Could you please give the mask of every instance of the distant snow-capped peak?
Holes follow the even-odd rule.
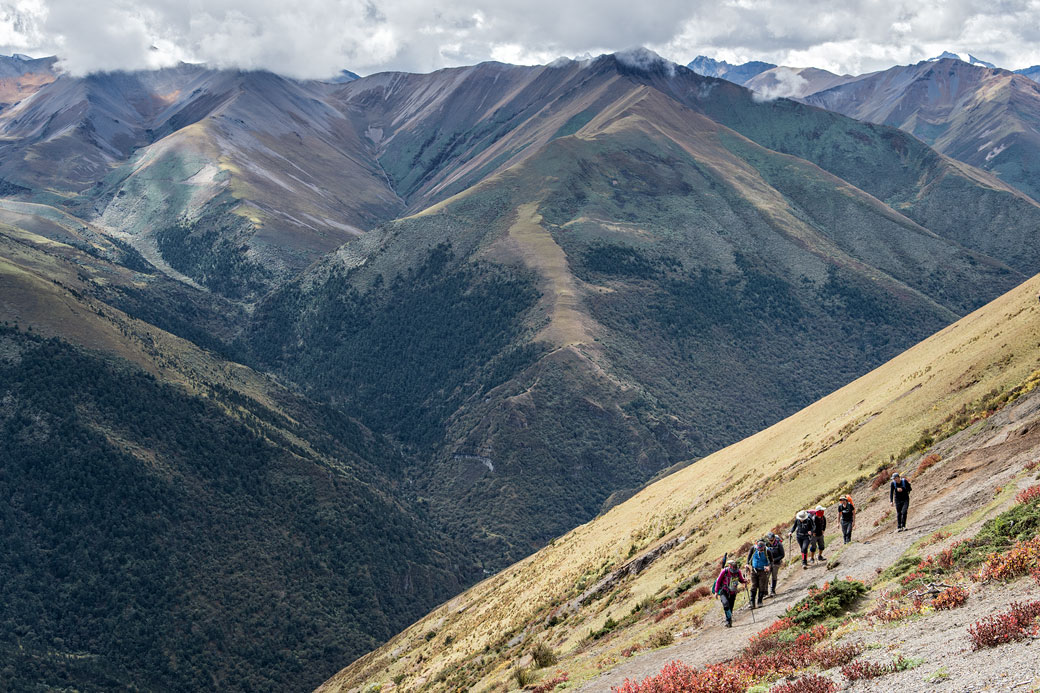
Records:
[[[954,59],[974,65],[990,68],[997,67],[992,63],[981,60],[969,54],[959,54],[948,51],[944,51],[941,55],[929,59],[928,62],[936,62],[945,59]]]

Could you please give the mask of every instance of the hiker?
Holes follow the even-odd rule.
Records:
[[[750,609],[762,605],[765,597],[769,591],[769,582],[772,560],[772,553],[764,540],[760,539],[751,549],[748,554],[747,563],[750,569],[750,578],[751,582],[750,593]]]
[[[775,597],[778,573],[785,557],[785,553],[784,544],[782,538],[771,531],[766,537],[766,546],[771,552],[771,563],[770,567],[771,585],[769,596]]]
[[[850,495],[845,495],[839,500],[838,511],[844,542],[845,545],[851,542],[852,529],[854,528],[856,510]]]
[[[807,569],[808,565],[807,559],[811,538],[814,534],[815,530],[815,516],[804,510],[800,510],[797,514],[791,529],[789,536],[793,536],[797,533],[797,539],[801,550],[802,558],[802,565],[803,569]]]
[[[825,515],[825,508],[819,504],[812,513],[814,515],[815,527],[814,532],[810,540],[810,551],[814,552],[814,560],[821,562],[824,560],[823,551],[825,547],[824,540],[824,534],[827,522]]]
[[[713,594],[717,595],[722,604],[726,620],[726,627],[732,627],[732,613],[740,584],[747,584],[742,572],[737,567],[738,563],[736,559],[729,559],[726,566],[720,573],[712,590]]]
[[[897,519],[897,532],[905,531],[907,515],[909,503],[909,497],[912,490],[909,479],[901,477],[899,473],[893,473],[890,488],[890,504],[894,505],[896,509]]]

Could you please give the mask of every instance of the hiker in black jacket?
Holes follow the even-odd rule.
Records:
[[[810,539],[810,551],[813,555],[811,562],[824,561],[823,551],[825,547],[824,540],[824,533],[826,528],[827,522],[825,515],[825,507],[818,505],[810,514],[814,516],[815,528],[813,535]]]
[[[851,496],[846,495],[839,500],[838,511],[844,542],[846,544],[851,543],[851,536],[854,526],[856,510],[852,502]]]
[[[899,473],[893,473],[890,488],[890,503],[894,505],[896,509],[897,519],[897,532],[905,531],[910,494],[912,489],[908,478],[901,477]]]
[[[808,567],[807,558],[811,539],[814,535],[815,531],[815,516],[807,511],[803,510],[798,512],[791,529],[790,535],[797,535],[797,539],[801,550],[803,570]]]
[[[776,593],[776,588],[778,573],[785,557],[785,551],[783,542],[781,537],[771,532],[766,535],[766,543],[767,547],[771,552],[771,558],[772,562],[770,567],[771,581],[771,588],[769,596],[774,597]]]

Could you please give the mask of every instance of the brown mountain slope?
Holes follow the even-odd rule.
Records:
[[[1024,76],[1004,70],[976,66],[957,60],[944,60],[891,68],[840,86],[820,90],[803,98],[805,102],[867,121],[895,126],[913,134],[942,153],[997,174],[1004,180],[1036,198],[1040,193],[1036,185],[1040,146],[1040,85]]]
[[[167,263],[204,285],[235,297],[252,297],[365,230],[396,215],[404,208],[347,118],[323,101],[330,85],[294,82],[271,74],[211,70],[187,65],[160,71],[95,75],[80,79],[63,77],[0,114],[0,130],[4,135],[0,172],[21,198],[51,205],[61,200],[62,207],[128,241],[163,268]]]

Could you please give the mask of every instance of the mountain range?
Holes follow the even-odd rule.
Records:
[[[1040,163],[1040,86],[1037,82],[1038,66],[1012,72],[973,57],[946,52],[935,58],[911,65],[855,76],[835,74],[814,68],[773,67],[745,78],[739,68],[733,72],[734,78],[724,77],[748,87],[764,98],[792,98],[865,121],[894,126],[909,132],[942,153],[993,173],[1037,200],[1040,193],[1037,183]],[[690,65],[707,65],[700,57]]]
[[[747,89],[637,51],[531,67],[489,63],[422,74],[384,73],[345,81],[303,82],[264,72],[220,71],[196,65],[76,78],[11,57],[17,93],[0,113],[0,261],[6,492],[19,500],[5,525],[17,550],[3,556],[14,611],[0,645],[22,684],[195,689],[210,680],[229,688],[296,688],[319,682],[464,586],[516,562],[633,494],[654,476],[685,467],[792,414],[1021,283],[1040,270],[1040,204],[992,173],[946,156],[907,132],[786,99],[764,99]],[[82,489],[56,524],[43,517],[71,484]],[[41,597],[71,584],[59,618]],[[278,604],[277,627],[259,618],[265,603]],[[105,557],[94,565],[77,547],[96,545]],[[153,625],[174,612],[169,628]]]

